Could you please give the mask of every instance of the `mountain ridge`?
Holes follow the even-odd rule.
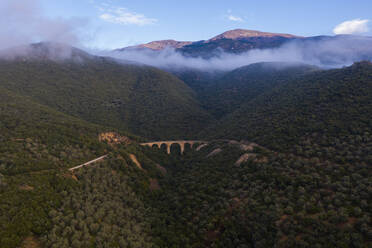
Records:
[[[118,51],[127,50],[144,49],[148,49],[158,51],[158,50],[162,50],[168,48],[176,48],[174,49],[180,48],[184,46],[188,45],[192,43],[191,41],[179,41],[173,40],[169,39],[171,40],[164,40],[152,41],[148,43],[132,46],[127,47],[119,49],[116,50]]]
[[[169,39],[153,41],[147,43],[115,49],[116,51],[120,51],[142,49],[148,49],[158,51],[168,48],[180,49],[186,46],[200,43],[208,43],[223,39],[229,39],[234,40],[238,39],[253,38],[261,37],[270,38],[279,37],[288,39],[301,38],[305,37],[290,34],[280,33],[263,32],[255,30],[241,29],[232,29],[234,30],[229,30],[206,40],[196,41],[180,41]]]
[[[243,54],[252,50],[260,51],[265,50],[270,54],[270,49],[276,49],[283,48],[285,51],[278,51],[288,54],[294,53],[298,55],[295,59],[301,58],[305,63],[318,65],[321,64],[327,67],[333,67],[343,65],[348,65],[358,61],[372,59],[372,37],[367,36],[347,35],[322,35],[305,37],[291,34],[263,32],[254,30],[240,29],[233,29],[225,32],[206,40],[202,40],[190,42],[182,42],[165,40],[152,42],[132,47],[126,47],[114,50],[121,52],[132,51],[139,52],[148,50],[153,52],[153,58],[167,48],[174,49],[175,52],[185,57],[209,59],[214,58],[220,58],[226,54]],[[263,60],[256,62],[264,62]],[[167,57],[169,53],[164,56]]]

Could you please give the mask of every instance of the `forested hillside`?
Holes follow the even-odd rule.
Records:
[[[289,81],[301,76],[312,71],[319,70],[314,66],[295,63],[275,62],[268,63],[259,63],[253,64],[239,68],[227,73],[217,80],[210,82],[201,94],[200,98],[204,107],[218,119],[232,112],[251,101],[263,93],[270,91],[274,88],[285,84]]]
[[[207,131],[211,137],[233,137],[239,139],[248,139],[276,149],[284,150],[311,135],[345,139],[349,135],[357,135],[370,134],[372,125],[371,121],[372,111],[371,101],[372,95],[372,65],[368,62],[361,62],[345,68],[311,73],[286,83],[267,92],[248,102],[222,120],[219,124]],[[324,142],[331,142],[326,137]]]
[[[195,97],[195,93],[186,85],[175,77],[167,73],[157,69],[145,66],[130,64],[121,64],[109,58],[83,56],[79,59],[68,59],[61,61],[52,60],[44,56],[45,51],[43,49],[41,54],[38,58],[21,57],[15,60],[0,60],[0,85],[23,96],[28,96],[38,102],[54,109],[94,123],[117,128],[121,130],[129,131],[146,138],[159,139],[190,137],[212,120],[209,114],[201,108]]]
[[[31,235],[43,247],[232,247],[368,247],[370,234],[370,220],[371,193],[369,189],[371,178],[366,164],[357,164],[353,165],[332,163],[317,157],[309,159],[291,154],[275,153],[258,146],[251,148],[249,143],[230,142],[212,142],[200,151],[187,151],[184,156],[165,154],[162,150],[132,146],[118,146],[105,162],[76,171],[75,180],[55,175],[50,186],[43,181],[42,191],[37,191],[36,187],[28,191],[18,190],[17,195],[21,195],[38,193],[46,198],[38,201],[47,203],[47,199],[53,199],[53,204],[45,206],[39,204],[34,213],[25,215],[41,217],[45,223],[42,229],[35,228],[17,235]],[[142,168],[137,167],[130,159],[129,154],[135,154]],[[27,223],[40,223],[37,218],[30,218]],[[13,247],[8,239],[2,239],[10,243],[3,243],[3,247]],[[46,189],[52,190],[46,195]]]
[[[43,46],[38,45],[32,56],[0,60],[0,248],[61,248],[112,247],[116,248],[217,247],[225,248],[308,247],[371,247],[372,176],[370,169],[372,158],[372,63],[362,62],[341,69],[323,70],[310,66],[281,63],[263,63],[247,66],[225,74],[186,70],[178,74],[187,84],[168,73],[151,67],[129,64],[120,64],[112,59],[92,56],[75,49],[64,59],[52,59]],[[168,155],[164,145],[159,148],[140,146],[140,142],[152,139],[176,139],[191,140],[195,138],[205,141],[192,147],[186,145],[185,154],[180,154],[180,146],[173,144]],[[105,159],[74,170],[68,169],[106,154]]]
[[[0,247],[17,247],[29,235],[40,235],[48,230],[52,226],[47,214],[50,209],[59,205],[64,198],[57,193],[72,182],[69,178],[63,176],[67,168],[109,152],[110,147],[98,141],[98,133],[105,131],[105,128],[77,119],[36,103],[29,98],[17,95],[0,87],[0,226]]]
[[[371,198],[371,176],[368,165],[364,163],[344,164],[333,163],[315,155],[310,159],[291,154],[275,153],[259,147],[251,149],[246,143],[231,142],[215,142],[204,148],[199,152],[187,153],[180,161],[167,166],[168,176],[160,181],[161,192],[155,196],[154,201],[157,215],[154,242],[160,247],[306,247],[369,247],[371,234],[370,216]]]
[[[0,87],[0,135],[1,145],[0,152],[1,156],[0,165],[0,173],[15,174],[25,171],[33,171],[66,167],[96,156],[104,152],[105,146],[98,142],[98,134],[105,131],[106,128],[86,122],[56,111],[52,109],[34,102],[30,98],[17,95]]]

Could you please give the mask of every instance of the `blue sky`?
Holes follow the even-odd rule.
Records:
[[[251,29],[269,32],[275,32],[288,33],[305,36],[322,35],[330,35],[334,33],[334,28],[342,22],[360,19],[355,32],[365,35],[371,35],[372,23],[367,20],[372,20],[372,0],[366,0],[243,0],[190,0],[186,1],[164,0],[150,1],[146,0],[39,0],[43,15],[50,19],[79,20],[80,30],[79,37],[83,45],[94,48],[108,49],[122,47],[162,39],[191,40],[198,40],[207,39],[228,30],[238,28]],[[348,29],[353,23],[346,23]],[[341,26],[339,30],[345,30]]]

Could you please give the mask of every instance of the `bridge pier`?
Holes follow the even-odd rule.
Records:
[[[181,149],[181,156],[184,152],[185,148],[185,143],[181,143],[180,145]]]
[[[171,154],[171,144],[166,144],[167,148],[167,154]]]

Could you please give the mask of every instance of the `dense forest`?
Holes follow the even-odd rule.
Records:
[[[246,139],[277,149],[285,149],[294,144],[298,144],[299,140],[311,135],[327,136],[340,138],[349,135],[362,135],[366,132],[370,133],[372,126],[372,108],[371,104],[372,92],[372,64],[368,62],[361,62],[345,68],[310,73],[275,87],[240,106],[236,111],[224,117],[218,123],[206,130],[207,135],[211,137],[225,138]]]
[[[213,119],[206,111],[201,108],[200,103],[196,100],[195,93],[183,82],[171,74],[152,67],[125,62],[118,62],[110,58],[92,56],[90,57],[81,51],[74,52],[76,58],[61,61],[44,58],[48,46],[44,49],[35,50],[33,58],[23,57],[12,60],[0,60],[0,86],[20,95],[30,97],[35,101],[59,111],[90,122],[130,132],[143,137],[156,139],[163,138],[174,138],[191,137],[204,126],[210,123]]]
[[[239,68],[225,74],[219,78],[206,85],[206,88],[200,95],[201,102],[204,107],[218,119],[220,119],[228,114],[233,112],[240,107],[248,104],[255,98],[266,92],[270,91],[274,88],[282,85],[295,78],[300,77],[308,73],[319,70],[317,67],[298,63],[269,62],[265,63],[259,63],[253,64]]]
[[[0,139],[1,143],[0,152],[1,156],[0,163],[0,173],[10,174],[58,168],[74,164],[96,156],[103,153],[107,146],[99,142],[97,138],[99,133],[105,131],[105,128],[84,121],[61,113],[52,109],[34,102],[29,98],[17,95],[7,90],[0,88]]]
[[[122,160],[115,160],[111,159],[97,167],[79,171],[76,176],[78,181],[77,185],[62,192],[65,197],[64,202],[60,208],[51,210],[48,214],[52,221],[53,227],[46,236],[42,238],[47,247],[147,247],[152,247],[149,233],[151,224],[147,221],[146,216],[148,210],[145,205],[132,189],[131,182],[134,178],[130,178],[134,174],[125,170],[128,165]]]
[[[372,159],[372,63],[362,62],[341,69],[321,70],[312,66],[281,63],[262,63],[240,68],[231,72],[204,73],[197,71],[177,72],[175,76],[154,68],[132,64],[123,65],[109,58],[95,57],[73,49],[73,60],[56,61],[49,59],[44,47],[39,43],[33,56],[0,61],[0,248],[129,247],[216,247],[231,248],[240,247],[371,247],[372,233],[372,176],[370,168]],[[185,152],[181,155],[179,145],[173,144],[169,155],[164,145],[159,148],[141,146],[140,142],[158,139],[197,139],[208,142],[186,146]],[[104,159],[75,170],[68,169],[107,154]]]
[[[68,185],[70,180],[64,176],[66,168],[97,156],[110,150],[109,146],[98,141],[98,133],[105,131],[105,128],[71,117],[39,104],[26,97],[19,96],[0,87],[0,193],[1,197],[0,204],[0,247],[15,247],[30,233],[40,235],[48,230],[51,226],[50,220],[47,214],[50,209],[59,205],[64,197],[58,192]]]
[[[159,247],[367,247],[371,237],[370,220],[371,194],[371,177],[368,164],[346,165],[338,164],[315,157],[309,159],[291,154],[278,154],[259,149],[249,152],[250,156],[246,162],[235,163],[244,152],[234,145],[228,144],[216,144],[199,153],[184,157],[182,162],[166,169],[173,175],[160,183],[164,193],[158,196],[157,200],[163,221],[159,221],[160,228],[157,234]],[[206,155],[218,148],[223,150],[220,153],[206,159]]]
[[[133,146],[121,149],[106,162],[77,172],[77,184],[63,192],[65,200],[61,207],[49,212],[54,227],[40,239],[48,247],[163,247],[359,247],[368,247],[370,237],[371,175],[367,176],[369,168],[366,164],[351,166],[347,164],[338,164],[315,157],[310,159],[293,154],[275,153],[258,146],[251,150],[245,143],[231,142],[214,142],[198,152],[190,150],[182,157],[176,154],[169,156],[159,149],[141,148]],[[128,158],[127,154],[134,151],[142,165],[142,169],[137,168]],[[241,156],[248,158],[240,161]],[[157,162],[163,162],[160,168]],[[154,188],[153,180],[157,181]]]

